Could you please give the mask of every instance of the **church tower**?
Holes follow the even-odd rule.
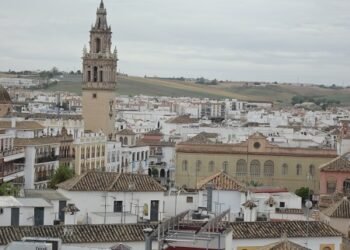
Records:
[[[113,54],[111,51],[111,36],[112,34],[110,25],[108,26],[106,17],[107,13],[102,0],[98,9],[97,8],[96,20],[95,24],[91,27],[90,33],[89,52],[84,46],[83,57],[83,72],[82,95],[83,117],[85,125],[85,129],[95,132],[103,131],[105,135],[111,138],[114,130],[115,118],[115,111],[114,107],[115,103],[117,78],[117,51],[115,47]]]

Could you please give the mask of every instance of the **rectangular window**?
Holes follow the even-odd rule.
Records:
[[[11,208],[11,226],[19,226],[19,208]]]
[[[34,210],[34,226],[40,226],[44,225],[44,207],[35,207]]]
[[[88,82],[92,81],[91,80],[91,71],[90,70],[86,73],[88,73]]]
[[[103,82],[103,71],[100,71],[100,82]]]
[[[193,203],[193,197],[191,196],[187,196],[186,198],[186,202],[189,203]]]
[[[123,212],[123,201],[114,201],[114,212]]]
[[[336,190],[336,181],[327,181],[327,193],[330,194],[334,193]]]
[[[280,208],[284,208],[285,206],[285,202],[280,202],[279,206]]]
[[[94,92],[92,96],[94,99],[97,98],[97,94],[95,93]]]

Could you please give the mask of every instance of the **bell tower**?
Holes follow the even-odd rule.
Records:
[[[101,0],[100,6],[97,10],[95,24],[92,25],[90,32],[89,51],[85,46],[83,52],[83,71],[82,96],[83,117],[85,125],[85,129],[95,132],[102,130],[107,137],[111,138],[114,130],[115,116],[115,111],[114,107],[115,103],[117,78],[117,61],[118,61],[116,47],[112,53],[111,50],[111,37],[112,35],[111,28],[107,23],[107,12],[104,6],[103,0]]]

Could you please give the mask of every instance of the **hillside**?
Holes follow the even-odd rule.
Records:
[[[290,104],[291,98],[296,95],[307,96],[312,96],[318,98],[323,98],[341,101],[342,105],[350,105],[350,88],[340,89],[323,88],[318,86],[306,85],[278,84],[261,85],[247,84],[241,82],[231,83],[222,83],[218,85],[211,86],[176,80],[166,80],[155,78],[151,78],[118,76],[118,80],[117,95],[134,95],[169,96],[178,97],[182,96],[215,98],[219,99],[226,98],[235,98],[244,100],[270,101],[282,106]],[[81,94],[81,76],[77,75],[67,75],[56,85],[51,86],[44,91],[67,91]]]

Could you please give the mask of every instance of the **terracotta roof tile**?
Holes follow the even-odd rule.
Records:
[[[27,226],[11,227],[13,226],[0,227],[0,245],[6,245],[13,241],[18,241],[25,237],[46,237],[61,238],[64,244],[83,243],[122,242],[144,241],[144,236],[143,229],[148,228],[154,228],[154,225],[144,224],[117,224],[95,225],[87,225],[73,225],[65,226],[61,225],[49,226]]]
[[[241,191],[245,189],[245,185],[239,182],[239,181],[228,175],[225,172],[221,171],[213,175],[200,180],[197,183],[197,188],[200,189],[205,189],[207,185],[212,185],[213,189],[220,190],[232,190]]]
[[[44,129],[44,126],[35,121],[16,121],[16,124],[15,129],[20,130],[40,130]],[[11,123],[11,121],[0,121],[0,128],[4,129],[8,129],[12,128]]]
[[[307,235],[310,237],[341,237],[343,234],[334,229],[330,226],[322,222],[318,221],[285,221],[279,222],[269,221],[267,222],[235,222],[231,223],[233,230],[233,239],[246,239],[269,238],[280,238],[285,233],[287,238],[298,237],[306,237]],[[307,223],[309,224],[307,228]]]
[[[325,172],[350,172],[350,161],[343,155],[344,156],[339,156],[328,162],[320,166],[320,171]]]
[[[151,177],[147,175],[124,173],[96,172],[92,171],[83,174],[79,176],[74,177],[64,182],[57,185],[57,187],[63,189],[71,191],[98,191],[121,192],[128,192],[132,191],[137,192],[162,192],[166,190],[156,181]],[[133,185],[129,184],[133,183]]]
[[[344,197],[344,198],[322,211],[322,213],[330,217],[337,218],[345,218],[350,219],[350,201],[346,198],[348,197]]]
[[[218,135],[217,133],[210,133],[202,132],[189,139],[184,143],[189,144],[215,144],[216,142],[211,139],[216,139]]]

